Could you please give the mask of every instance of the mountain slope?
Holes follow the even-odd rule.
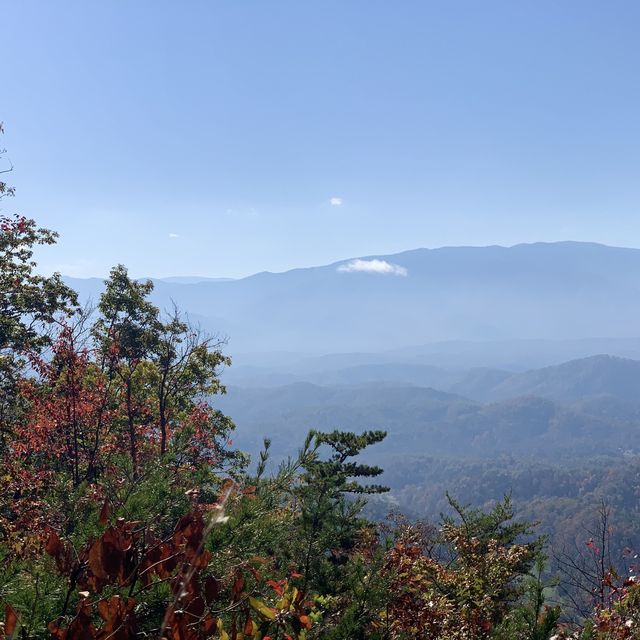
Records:
[[[290,455],[309,429],[331,430],[338,429],[361,431],[367,429],[384,429],[390,434],[377,450],[377,455],[385,456],[391,453],[477,457],[511,454],[562,458],[605,453],[619,455],[620,451],[637,449],[637,423],[634,418],[612,418],[561,405],[549,399],[526,397],[485,405],[455,395],[424,388],[381,385],[322,387],[305,382],[270,388],[229,388],[229,394],[215,399],[215,405],[233,418],[238,427],[235,437],[238,446],[254,453],[260,448],[263,437],[274,438],[274,450],[281,455]]]
[[[491,389],[487,394],[489,398],[497,400],[526,395],[542,397],[565,403],[571,403],[593,397],[606,396],[628,402],[640,402],[640,361],[606,355],[598,355],[564,363],[560,365],[535,370],[510,376]]]

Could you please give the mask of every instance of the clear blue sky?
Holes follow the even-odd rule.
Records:
[[[2,63],[0,114],[7,132],[2,141],[16,167],[10,181],[19,189],[15,200],[2,205],[5,213],[18,210],[61,232],[60,246],[40,254],[42,268],[77,276],[104,276],[113,263],[124,262],[135,276],[201,275],[230,276],[316,264],[359,255],[391,253],[420,246],[507,244],[540,240],[586,240],[640,247],[640,2],[573,0],[441,0],[226,0],[118,0],[19,0],[1,3]]]

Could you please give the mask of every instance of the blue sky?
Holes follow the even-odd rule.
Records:
[[[589,240],[624,246],[640,246],[640,38],[640,3],[611,0],[460,1],[386,0],[71,1],[25,0],[2,3],[2,80],[0,84],[0,118],[5,124],[4,141],[15,168],[11,178],[19,195],[2,206],[5,213],[20,211],[61,232],[60,244],[39,254],[42,269],[77,276],[104,276],[114,263],[125,262],[135,276],[199,275],[236,277],[263,270],[277,271],[362,255],[391,253],[420,246],[508,244],[541,240]]]

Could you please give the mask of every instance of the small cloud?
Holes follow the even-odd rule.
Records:
[[[343,203],[343,199],[340,197],[331,197],[329,203],[330,201],[330,205],[335,206],[341,206]]]
[[[168,236],[169,238],[174,239],[179,237],[179,235],[175,233],[169,233]]]
[[[382,260],[378,259],[365,260],[359,259],[354,259],[337,267],[337,271],[341,272],[350,273],[358,272],[388,275],[403,276],[408,276],[408,271],[405,267]]]

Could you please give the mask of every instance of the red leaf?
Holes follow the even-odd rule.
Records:
[[[244,589],[245,583],[244,578],[241,572],[237,572],[236,576],[232,590],[233,595],[235,599],[239,598]]]
[[[260,572],[256,569],[252,567],[249,567],[249,570],[252,574],[256,580],[260,582],[262,579]]]
[[[279,581],[269,580],[266,583],[267,585],[272,587],[276,593],[280,596],[282,596],[284,592],[284,586],[286,585],[286,581],[282,580]]]

